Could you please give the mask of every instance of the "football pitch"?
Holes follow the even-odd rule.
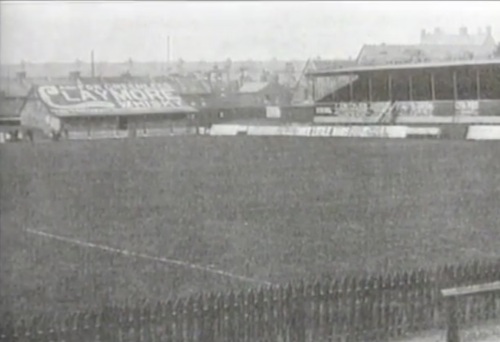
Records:
[[[136,304],[146,300],[156,301],[195,293],[282,283],[305,278],[311,280],[330,274],[359,274],[365,272],[391,272],[500,256],[500,144],[487,142],[267,137],[173,137],[169,138],[29,144],[7,144],[0,146],[0,292],[0,306],[4,311],[23,312],[75,310],[101,306],[105,303]]]

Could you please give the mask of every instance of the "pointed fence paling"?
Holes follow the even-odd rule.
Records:
[[[158,303],[144,303],[134,306],[106,306],[98,311],[77,312],[63,315],[38,315],[17,320],[11,317],[5,317],[0,324],[0,341],[76,342],[81,341],[157,342],[164,341],[192,342],[232,341],[337,341],[341,342],[362,341],[384,341],[427,330],[446,327],[446,309],[440,294],[440,288],[486,283],[500,280],[500,260],[493,262],[475,262],[464,265],[441,267],[433,271],[420,270],[379,276],[352,277],[323,281],[301,282],[234,292],[202,294]],[[459,300],[459,324],[464,325],[500,319],[500,293],[488,293],[483,295],[471,296]]]

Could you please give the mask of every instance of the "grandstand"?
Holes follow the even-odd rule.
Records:
[[[435,124],[458,123],[480,123],[491,124],[500,122],[500,60],[484,60],[482,61],[462,61],[416,64],[407,64],[376,66],[361,66],[331,70],[314,71],[306,74],[311,80],[315,111],[315,123],[355,124],[360,123],[380,124],[395,123],[414,124],[431,123]]]

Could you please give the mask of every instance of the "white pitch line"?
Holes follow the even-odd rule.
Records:
[[[33,234],[52,239],[69,243],[83,247],[98,249],[109,252],[124,255],[130,257],[142,258],[142,259],[180,266],[215,274],[225,277],[236,279],[241,281],[263,285],[272,285],[270,282],[238,275],[221,270],[207,267],[200,265],[173,259],[151,256],[143,253],[139,253],[123,249],[114,248],[109,246],[92,243],[45,232],[31,229],[26,229],[27,232]]]

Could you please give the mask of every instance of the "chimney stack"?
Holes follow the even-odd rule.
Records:
[[[427,34],[426,30],[424,29],[422,29],[421,32],[421,40],[425,39],[425,38]]]
[[[167,68],[170,64],[171,60],[171,39],[170,35],[167,35],[167,64]]]
[[[94,54],[94,50],[92,50],[91,53],[91,77],[94,78],[95,76],[95,71]]]

